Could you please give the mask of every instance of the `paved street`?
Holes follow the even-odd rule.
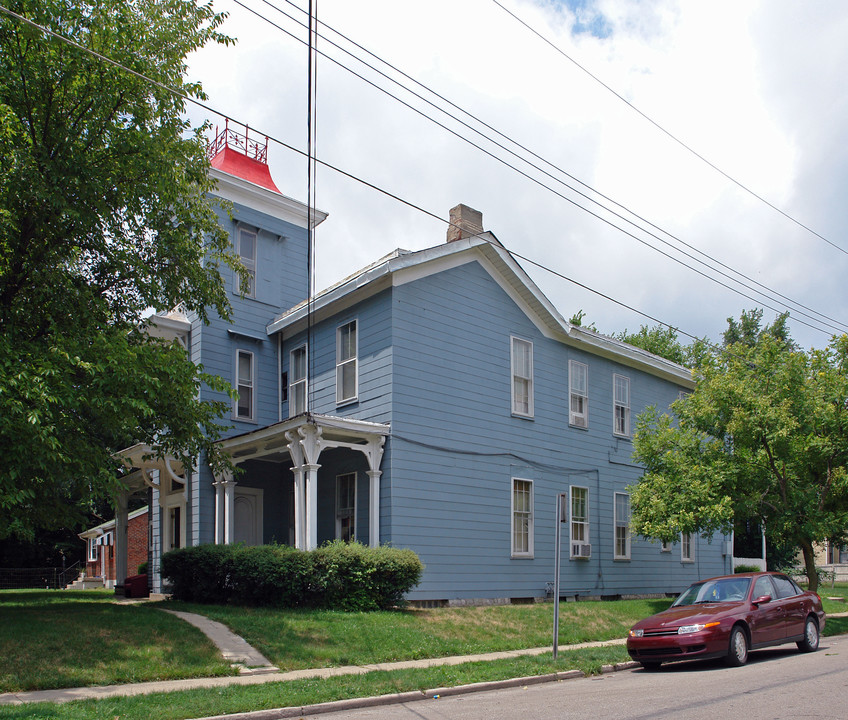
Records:
[[[749,664],[741,668],[725,668],[720,661],[672,665],[652,674],[639,669],[596,677],[503,690],[427,700],[399,705],[376,707],[305,717],[315,720],[482,720],[522,718],[526,720],[598,719],[645,720],[709,720],[803,718],[843,720],[848,714],[848,638],[842,636],[834,639],[823,639],[819,652],[807,655],[799,653],[791,646],[752,653]]]

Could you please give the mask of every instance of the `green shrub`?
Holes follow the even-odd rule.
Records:
[[[308,553],[286,546],[203,545],[172,550],[162,557],[161,576],[171,582],[173,598],[190,602],[289,607],[308,607],[354,611],[387,609],[402,603],[404,594],[417,584],[424,567],[413,551],[386,547],[370,548],[358,543],[334,541]]]
[[[176,599],[189,602],[212,603],[228,603],[232,588],[229,581],[230,561],[234,551],[238,546],[209,544],[175,549],[163,554],[161,564],[161,574],[164,579],[170,580],[172,596]]]
[[[287,546],[273,545],[264,546],[234,546],[230,564],[230,580],[232,587],[230,602],[237,605],[254,605],[296,607],[307,604],[309,581],[311,574],[311,559],[308,553]]]
[[[751,564],[739,564],[734,567],[734,573],[738,573],[757,572],[761,569],[759,566]]]
[[[140,563],[137,569],[137,574],[140,575],[147,574],[148,570],[148,563],[149,562],[145,561],[141,563]]]

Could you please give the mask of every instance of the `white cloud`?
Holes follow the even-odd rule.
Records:
[[[848,322],[848,303],[841,288],[848,257],[779,215],[693,157],[491,2],[438,0],[416,5],[378,0],[322,0],[319,18],[551,161],[689,243],[802,303]],[[508,7],[641,110],[753,190],[846,248],[846,217],[840,206],[848,173],[848,154],[841,137],[848,110],[841,74],[847,62],[848,7],[840,2],[794,3],[781,1],[692,3],[669,0],[640,3],[615,0],[582,3],[581,21],[600,11],[610,35],[573,34],[574,14],[562,3],[502,0]],[[448,209],[462,201],[484,212],[484,224],[508,246],[591,287],[694,334],[718,337],[727,318],[755,305],[656,254],[476,150],[326,60],[318,58],[318,157],[446,218]],[[236,48],[208,48],[192,58],[190,77],[201,79],[214,107],[300,149],[306,146],[306,48],[235,5],[225,5],[232,12],[226,30],[240,39]],[[317,234],[318,285],[324,286],[396,247],[423,248],[444,241],[445,225],[323,169],[318,175],[317,202],[330,216]],[[527,268],[567,318],[582,307],[603,331],[635,328],[646,320],[573,285]],[[277,185],[289,196],[306,198],[306,163],[301,157],[272,145],[269,162]],[[793,333],[805,344],[823,345],[828,337],[793,322]],[[305,39],[307,34],[257,0],[248,0],[256,9]],[[460,132],[457,124],[405,94],[405,100]],[[356,64],[321,40],[318,47],[348,65]],[[360,66],[356,69],[386,88],[389,84]],[[527,169],[528,174],[552,186],[551,179]],[[486,144],[498,157],[509,157]]]

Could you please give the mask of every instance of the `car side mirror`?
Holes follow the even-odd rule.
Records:
[[[758,597],[752,601],[752,604],[756,606],[767,603],[771,602],[772,598],[770,595],[764,595]]]

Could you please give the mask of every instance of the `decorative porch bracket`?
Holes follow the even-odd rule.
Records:
[[[369,465],[369,543],[373,548],[379,545],[379,526],[380,468],[386,436],[376,434],[363,444],[328,439],[323,436],[323,430],[320,425],[308,424],[286,433],[289,452],[293,462],[295,505],[295,546],[302,549],[314,549],[317,545],[317,485],[320,453],[326,448],[341,448],[364,453]]]

